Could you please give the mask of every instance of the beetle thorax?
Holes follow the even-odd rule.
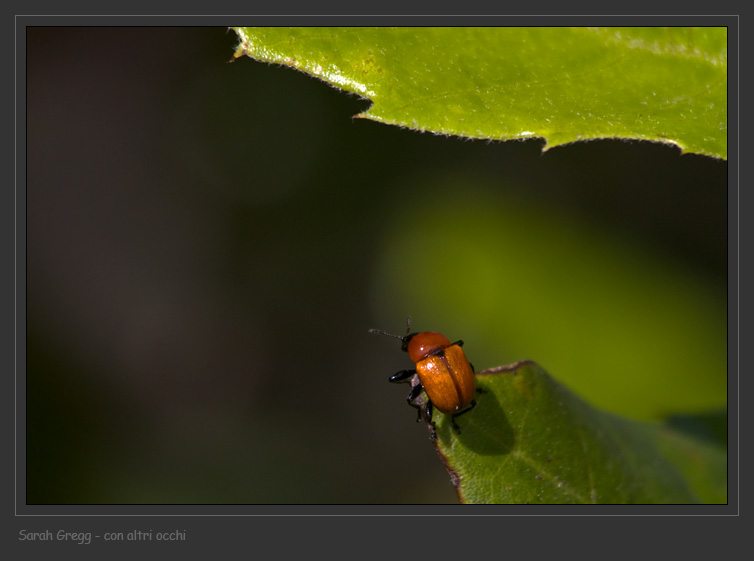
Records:
[[[436,332],[423,332],[411,335],[408,341],[406,349],[410,357],[413,362],[420,362],[432,354],[451,345],[450,340],[445,336]]]

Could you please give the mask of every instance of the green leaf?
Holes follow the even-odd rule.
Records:
[[[372,108],[358,116],[423,131],[474,138],[503,140],[543,137],[548,148],[580,140],[611,138],[648,140],[678,145],[683,151],[727,158],[727,28],[421,28],[235,28],[241,40],[236,57],[245,54],[255,59],[290,66],[322,79],[331,84],[374,101]]]
[[[536,363],[526,361],[477,373],[477,386],[482,389],[475,408],[457,419],[461,432],[453,431],[449,416],[436,413],[436,444],[462,501],[468,503],[675,504],[726,503],[727,462],[725,449],[702,439],[698,440],[662,424],[633,421],[594,409],[556,382]]]

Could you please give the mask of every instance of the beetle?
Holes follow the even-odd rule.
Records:
[[[418,410],[417,421],[421,418],[422,406],[416,402],[423,389],[427,396],[424,411],[427,421],[433,428],[432,415],[433,407],[446,414],[451,415],[451,422],[455,430],[460,434],[460,428],[456,422],[455,418],[472,410],[477,405],[474,397],[475,391],[480,391],[475,384],[475,373],[462,348],[464,342],[460,340],[452,343],[445,335],[435,332],[426,332],[410,333],[410,318],[407,318],[407,332],[405,336],[394,335],[378,329],[369,329],[371,333],[380,334],[401,339],[403,351],[408,353],[410,358],[415,364],[415,369],[399,371],[388,379],[391,383],[410,382],[413,386],[407,397],[408,404]]]

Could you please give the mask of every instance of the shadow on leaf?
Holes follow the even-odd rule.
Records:
[[[515,446],[515,439],[514,432],[495,393],[485,389],[484,384],[476,383],[481,392],[476,397],[477,405],[473,410],[455,420],[461,430],[460,434],[454,432],[449,415],[444,415],[441,421],[437,423],[437,438],[443,445],[448,446],[452,438],[457,438],[464,447],[477,454],[488,456],[509,454]]]

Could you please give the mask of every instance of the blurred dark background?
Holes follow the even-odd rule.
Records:
[[[371,326],[402,334],[409,314],[417,330],[436,330],[466,341],[465,351],[478,369],[531,358],[595,406],[647,421],[726,407],[727,163],[651,143],[606,141],[573,144],[542,153],[542,141],[492,143],[434,136],[351,118],[370,104],[295,71],[243,59],[229,65],[237,40],[223,28],[29,28],[28,32],[27,503],[455,503],[450,479],[404,398],[409,387],[387,384],[387,376],[410,365],[396,341],[367,334]]]

